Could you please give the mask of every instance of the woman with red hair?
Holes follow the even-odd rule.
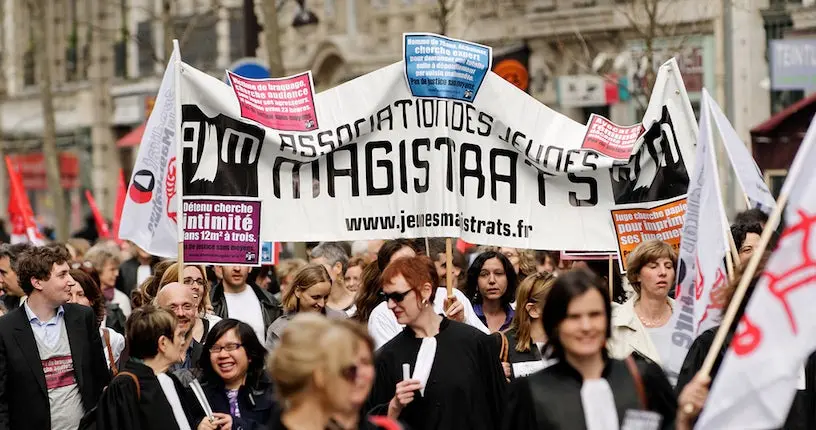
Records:
[[[438,283],[438,276],[433,262],[425,256],[419,256],[394,260],[382,273],[382,288],[388,307],[405,329],[380,349],[376,361],[376,379],[369,401],[373,413],[402,421],[411,428],[433,430],[486,430],[499,428],[504,407],[505,380],[496,343],[491,337],[468,325],[450,320],[434,311],[433,305]]]

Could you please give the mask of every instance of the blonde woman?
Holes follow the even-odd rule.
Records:
[[[667,296],[674,283],[677,255],[671,246],[658,240],[652,240],[640,244],[627,258],[627,277],[636,294],[621,305],[614,308],[612,314],[612,337],[609,343],[609,353],[614,358],[622,359],[634,353],[661,365],[670,353],[672,341],[672,327],[670,323],[674,308],[674,300]]]
[[[555,276],[548,272],[530,275],[519,285],[516,296],[517,302],[517,309],[513,320],[509,329],[504,332],[507,340],[507,362],[503,363],[505,370],[505,375],[509,378],[516,378],[526,376],[544,368],[550,363],[543,359],[542,349],[547,341],[547,337],[542,324],[542,310],[548,293],[555,281]]]
[[[334,317],[345,317],[345,313],[333,311],[326,307],[326,303],[331,290],[332,281],[328,272],[323,265],[313,263],[305,266],[298,271],[294,278],[292,286],[283,297],[284,314],[272,323],[266,333],[266,346],[270,351],[274,348],[284,330],[297,313],[307,313],[311,312]]]
[[[383,417],[364,417],[359,413],[374,380],[373,351],[373,342],[363,329],[351,321],[331,320],[312,313],[302,314],[292,319],[282,334],[279,344],[270,357],[267,367],[283,408],[279,413],[274,413],[267,427],[271,430],[324,430],[332,428],[341,428],[351,430],[375,430],[381,428],[379,424],[387,420],[389,429],[401,429],[398,424]]]
[[[207,278],[204,266],[190,265],[185,265],[182,274],[183,285],[187,286],[193,293],[198,312],[198,317],[193,328],[193,338],[198,342],[203,344],[209,329],[222,319],[209,311],[211,308],[209,292],[210,292],[210,285]],[[164,272],[159,284],[159,289],[166,285],[179,280],[178,263],[172,263]]]

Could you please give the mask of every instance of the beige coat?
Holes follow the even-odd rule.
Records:
[[[636,314],[634,308],[634,304],[640,298],[636,294],[623,304],[613,307],[612,312],[612,319],[611,323],[612,335],[608,343],[608,349],[609,353],[612,358],[621,359],[625,358],[635,351],[662,366],[662,361],[656,348],[649,336],[646,329]],[[669,303],[673,311],[675,303],[673,299],[668,298]]]

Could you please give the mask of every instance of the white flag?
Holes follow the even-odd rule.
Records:
[[[816,347],[816,315],[813,311],[813,304],[816,300],[816,240],[811,241],[811,234],[816,233],[816,172],[813,168],[816,163],[814,144],[816,140],[816,123],[812,122],[791,168],[780,195],[789,195],[785,216],[786,227],[779,244],[757,284],[715,381],[697,428],[702,429],[757,429],[778,428],[784,423],[797,389],[797,384],[803,364]]]
[[[176,63],[181,53],[174,50],[164,74],[153,110],[148,120],[138,153],[123,209],[119,233],[119,237],[130,240],[149,253],[161,257],[176,257],[178,253],[176,214],[177,210],[176,199],[180,190],[176,190],[176,129],[177,125],[175,75],[177,70]]]
[[[704,88],[703,92],[709,98],[711,114],[722,139],[725,148],[738,180],[751,206],[769,214],[775,206],[775,200],[763,178],[762,174],[755,161],[733,127],[716,102],[708,94]]]
[[[677,304],[674,315],[673,343],[670,354],[664,365],[670,380],[674,383],[692,342],[701,332],[719,324],[722,305],[719,294],[728,281],[723,259],[728,249],[724,226],[725,215],[722,203],[716,157],[712,140],[712,133],[707,93],[703,93],[699,138],[695,156],[696,166],[690,182],[687,203],[688,207],[683,227],[681,245],[678,258],[676,297]]]

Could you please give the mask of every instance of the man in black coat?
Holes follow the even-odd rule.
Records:
[[[20,285],[29,297],[24,305],[0,318],[0,430],[13,429],[48,430],[76,429],[83,414],[95,406],[103,389],[111,379],[104,357],[101,340],[93,311],[87,307],[67,303],[70,297],[70,291],[75,282],[69,274],[69,255],[65,247],[35,247],[21,255],[17,263]]]

